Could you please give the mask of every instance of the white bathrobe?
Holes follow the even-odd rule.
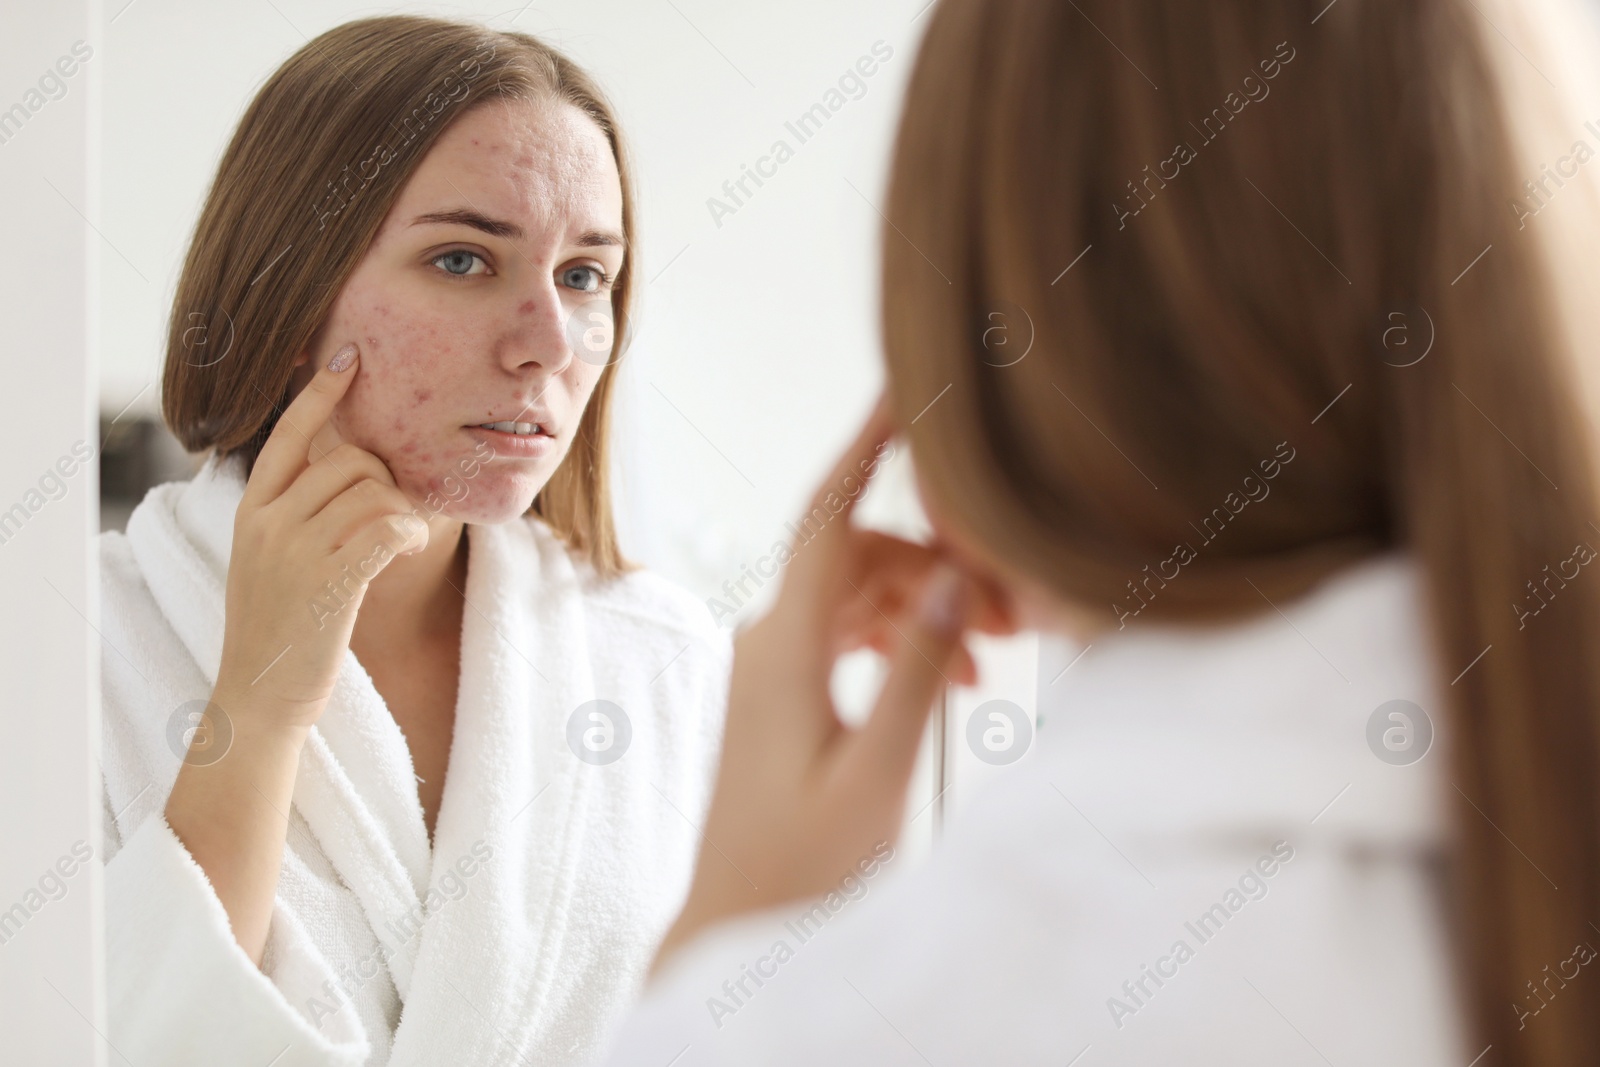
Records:
[[[1231,627],[1185,632],[1135,621],[1043,671],[1042,722],[1031,750],[963,808],[928,862],[908,870],[903,860],[864,855],[857,877],[815,906],[800,903],[725,924],[698,938],[655,979],[607,1061],[617,1067],[811,1067],[980,1064],[1073,1067],[1330,1063],[1368,1067],[1466,1067],[1483,1049],[1467,1047],[1448,967],[1449,940],[1433,869],[1453,816],[1480,818],[1450,785],[1442,682],[1435,683],[1415,572],[1402,556],[1350,568],[1300,600]],[[1386,710],[1369,745],[1372,714],[1393,699],[1418,704],[1438,731],[1427,754],[1405,766],[1397,762],[1424,750]]]
[[[184,705],[209,697],[219,662],[233,518],[244,487],[242,467],[211,460],[193,481],[154,488],[132,515],[126,533],[101,538],[108,1040],[131,1064],[247,1067],[568,1063],[590,1055],[635,991],[687,888],[715,768],[732,644],[689,593],[646,571],[603,582],[537,519],[470,527],[458,701],[448,773],[431,850],[407,743],[363,667],[347,653],[333,696],[302,751],[265,959],[258,969],[239,947],[212,886],[162,818],[186,742]],[[569,742],[569,720],[593,699],[615,703],[609,742],[604,721],[581,717],[576,751]],[[609,764],[574,752],[609,754],[627,744]]]

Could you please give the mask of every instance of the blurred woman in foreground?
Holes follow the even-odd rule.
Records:
[[[819,501],[895,431],[909,438],[934,526],[968,577],[928,588],[868,727],[840,728],[825,687],[865,536],[837,522],[795,556],[775,610],[739,638],[722,768],[691,895],[611,1063],[873,1063],[1577,1065],[1600,1062],[1600,977],[1588,974],[1600,936],[1600,788],[1595,715],[1600,702],[1600,579],[1585,573],[1599,535],[1590,460],[1541,259],[1506,203],[1524,195],[1480,11],[1463,0],[1170,3],[1159,0],[944,0],[934,9],[909,90],[890,179],[883,270],[888,399],[818,494]],[[1068,712],[1043,724],[1035,750],[966,810],[928,866],[901,878],[892,851],[917,738],[947,665],[959,661],[973,575],[1006,589],[1019,621],[1076,636],[1088,650],[1056,683]],[[985,345],[995,312],[1032,331],[1021,360]]]

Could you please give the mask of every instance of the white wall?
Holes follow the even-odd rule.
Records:
[[[0,422],[0,605],[0,678],[4,679],[5,738],[0,747],[0,1056],[6,1063],[96,1065],[105,1063],[98,951],[101,884],[99,862],[80,863],[86,848],[99,855],[99,780],[89,753],[98,748],[90,713],[98,674],[97,597],[88,556],[98,490],[95,466],[78,458],[97,449],[90,356],[94,342],[94,249],[100,242],[91,150],[102,55],[90,2],[9,5],[0,39],[0,112],[10,112],[16,125],[0,126],[0,203],[4,204],[7,255],[0,257],[0,343],[5,351],[7,404]],[[81,41],[92,55],[81,68],[70,52]]]

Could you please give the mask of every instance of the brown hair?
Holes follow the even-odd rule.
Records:
[[[930,502],[996,559],[1107,618],[1225,619],[1297,596],[1347,563],[1391,547],[1409,547],[1421,567],[1449,718],[1452,781],[1460,793],[1450,867],[1466,1005],[1489,1063],[1548,1066],[1600,1063],[1600,981],[1573,983],[1534,1025],[1519,1032],[1514,1006],[1550,965],[1592,934],[1591,909],[1600,895],[1600,773],[1595,716],[1600,704],[1600,579],[1566,581],[1535,621],[1516,609],[1596,528],[1596,492],[1563,341],[1545,297],[1546,266],[1505,205],[1519,194],[1506,122],[1476,12],[1458,0],[1219,0],[1205,5],[1153,0],[941,0],[915,67],[896,144],[883,237],[884,335],[895,415],[908,434]],[[1272,501],[1209,535],[1192,525],[1277,459]],[[1148,577],[1181,543],[1198,544],[1176,578]]]
[[[530,508],[605,577],[635,568],[618,548],[609,490],[609,428],[616,364],[626,345],[635,268],[634,207],[630,162],[613,111],[592,78],[557,51],[529,35],[422,17],[390,16],[347,22],[306,43],[271,76],[252,100],[222,157],[179,278],[169,323],[162,406],[167,424],[186,448],[242,456],[248,471],[288,400],[294,358],[313,338],[403,187],[439,135],[470,109],[492,99],[555,99],[579,108],[605,132],[614,153],[623,191],[623,228],[629,251],[612,287],[613,351],[595,386],[568,454]]]

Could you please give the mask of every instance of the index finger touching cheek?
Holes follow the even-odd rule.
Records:
[[[330,442],[322,432],[335,408],[347,391],[358,370],[359,354],[357,346],[352,342],[341,347],[282,412],[258,457],[246,488],[246,498],[260,505],[277,498],[305,468],[312,457],[313,441],[319,438],[324,446]]]

